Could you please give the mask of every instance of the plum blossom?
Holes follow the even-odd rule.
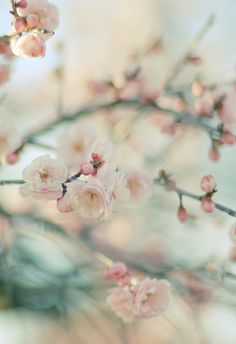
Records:
[[[217,185],[217,184],[213,176],[211,175],[207,175],[203,177],[202,178],[200,182],[200,185],[202,190],[207,193],[210,193],[214,191]]]
[[[137,286],[135,293],[134,310],[134,314],[138,317],[148,318],[162,314],[168,308],[170,296],[170,286],[168,282],[164,280],[159,280],[146,278]]]
[[[128,287],[118,287],[112,289],[110,294],[107,299],[107,303],[111,310],[126,323],[130,323],[131,322],[136,318],[134,312],[133,313],[134,305],[134,299],[135,301],[134,295],[130,290]]]
[[[23,171],[23,177],[25,184],[20,187],[20,194],[24,197],[32,197],[39,198],[47,200],[55,200],[61,197],[63,193],[63,187],[62,185],[66,180],[68,176],[68,170],[64,162],[59,159],[53,159],[48,155],[44,155],[32,161]]]
[[[112,162],[114,159],[114,153],[112,145],[108,142],[104,140],[97,139],[91,149],[91,151],[90,153],[94,167],[98,168],[102,166],[106,163],[108,162]]]
[[[3,119],[0,119],[0,159],[16,151],[22,144],[22,140],[20,135],[14,126],[14,125],[8,122]]]
[[[149,199],[151,197],[152,193],[152,181],[150,177],[144,173],[143,172],[135,171],[130,171],[126,173],[127,182],[127,186],[130,192],[130,202],[134,205],[138,205],[143,203]]]
[[[78,171],[82,165],[90,161],[91,154],[91,146],[95,143],[96,139],[96,135],[94,131],[88,126],[77,122],[68,128],[68,129],[63,135],[59,137],[58,142],[58,156],[63,159],[68,166]]]
[[[111,212],[111,208],[108,196],[101,181],[98,178],[94,177],[87,181],[77,180],[71,183],[67,186],[67,190],[72,208],[79,213],[82,217],[86,218],[97,219],[105,219],[109,217]]]
[[[68,193],[66,192],[64,195],[57,200],[57,209],[61,212],[71,212],[73,210],[71,205]]]
[[[46,52],[46,47],[44,39],[39,35],[38,34],[30,33],[26,33],[26,34],[20,37],[12,38],[10,43],[11,45],[12,52],[17,56],[26,58],[29,57],[44,57]]]

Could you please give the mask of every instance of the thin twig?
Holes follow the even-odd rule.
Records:
[[[184,196],[195,200],[201,202],[203,198],[206,195],[198,195],[185,190],[178,187],[167,181],[163,180],[163,178],[159,177],[161,178],[156,178],[154,179],[154,183],[163,187],[163,188],[168,187],[168,189],[169,189],[176,192],[178,195],[179,196]],[[236,217],[236,211],[232,209],[218,203],[213,203],[215,204],[215,208],[223,212],[228,214],[229,216]]]

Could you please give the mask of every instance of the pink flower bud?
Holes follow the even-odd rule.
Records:
[[[236,140],[236,138],[233,134],[228,131],[226,131],[222,134],[221,139],[224,144],[231,145],[235,144]]]
[[[185,208],[181,206],[180,206],[177,212],[177,216],[180,222],[184,223],[187,219],[187,212]]]
[[[27,28],[29,29],[33,29],[38,27],[39,23],[39,19],[38,15],[37,15],[33,13],[29,13],[26,17]]]
[[[16,5],[18,7],[23,9],[27,8],[28,5],[27,0],[21,0],[17,2]]]
[[[86,163],[82,165],[80,170],[81,174],[88,175],[89,175],[93,174],[94,170],[94,168],[92,164],[90,163]]]
[[[23,57],[43,57],[45,56],[46,48],[45,42],[39,35],[31,33],[28,33],[18,38],[12,38],[11,41],[11,48],[13,53],[18,56]]]
[[[115,263],[109,268],[105,274],[105,278],[108,280],[115,280],[117,281],[123,277],[127,275],[127,268],[125,264],[121,262],[116,262],[118,263]]]
[[[13,22],[12,26],[13,24],[13,30],[14,28],[15,32],[19,33],[25,31],[26,27],[26,22],[24,18],[17,17],[15,18],[14,18]]]
[[[204,197],[201,202],[201,207],[204,212],[210,213],[214,211],[215,207],[215,205],[213,201],[212,202],[212,198],[207,196],[208,197]]]
[[[218,161],[220,158],[220,153],[218,149],[213,147],[213,148],[210,149],[208,153],[209,158],[213,161]]]
[[[210,193],[216,188],[217,184],[213,176],[211,175],[207,175],[203,177],[202,178],[200,182],[200,185],[202,190],[207,193]]]
[[[18,152],[14,152],[9,154],[6,156],[6,162],[9,164],[14,164],[18,162],[19,160],[19,154]]]
[[[231,240],[233,243],[234,244],[236,244],[236,223],[234,223],[231,227],[229,232],[229,236]]]
[[[67,192],[65,195],[57,200],[57,209],[61,212],[71,212],[72,210],[72,209],[69,198]]]

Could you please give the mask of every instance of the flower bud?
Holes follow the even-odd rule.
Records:
[[[207,196],[203,198],[201,202],[201,207],[204,212],[210,213],[214,211],[215,207],[215,205],[211,197]]]
[[[89,175],[93,174],[94,170],[94,168],[92,164],[90,163],[86,163],[82,165],[80,170],[81,174],[88,175]]]
[[[37,15],[33,13],[29,13],[26,17],[26,22],[28,30],[29,29],[33,29],[38,27],[39,23],[39,19],[38,15]]]
[[[185,222],[186,222],[188,215],[187,217],[187,212],[185,208],[182,206],[180,206],[177,212],[177,216],[180,222],[184,223]]]
[[[200,182],[200,185],[202,190],[207,193],[211,193],[216,188],[217,184],[213,176],[211,175],[207,175],[203,177],[202,178]]]
[[[12,24],[14,31],[15,29],[15,32],[19,33],[25,31],[26,27],[26,22],[24,18],[17,17],[15,18],[14,19]]]
[[[220,158],[220,153],[218,149],[214,147],[213,147],[209,150],[208,154],[209,158],[213,161],[218,161]]]
[[[8,154],[5,159],[7,160],[5,161],[9,164],[14,164],[18,162],[19,160],[19,154],[18,152],[14,152],[9,154]]]
[[[72,210],[72,209],[69,199],[67,192],[65,195],[57,200],[57,209],[61,212],[71,212]]]

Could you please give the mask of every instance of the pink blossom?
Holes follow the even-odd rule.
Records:
[[[134,294],[130,291],[128,287],[120,288],[122,287],[118,287],[112,289],[110,294],[107,299],[107,303],[115,314],[123,320],[124,322],[129,323],[133,321],[136,318],[133,312],[134,304]]]
[[[102,183],[97,178],[93,177],[88,181],[77,180],[71,183],[67,187],[67,189],[69,196],[72,208],[79,213],[82,217],[94,219],[104,219],[109,217],[111,208],[110,209],[109,199]]]
[[[92,164],[90,163],[86,163],[82,164],[82,165],[80,170],[81,174],[88,175],[90,175],[94,173],[94,168]]]
[[[136,205],[142,204],[150,198],[152,194],[152,182],[151,178],[144,173],[137,171],[130,171],[126,173],[127,182],[127,186],[130,192],[130,200],[131,204]]]
[[[27,1],[27,5],[26,7],[18,6],[17,8],[17,12],[20,17],[26,18],[27,24],[28,25],[29,24],[28,28],[31,29],[37,27],[37,29],[55,30],[58,27],[59,23],[59,15],[58,8],[47,0],[29,0]],[[32,16],[33,14],[34,18]],[[37,24],[36,26],[34,25]]]
[[[20,135],[16,129],[13,124],[10,123],[3,119],[0,119],[0,160],[3,156],[7,156],[7,155],[12,153],[21,146],[22,142]]]
[[[19,160],[20,156],[19,152],[13,152],[9,154],[5,157],[7,163],[10,164],[16,164]]]
[[[206,196],[208,197],[204,197],[201,202],[201,207],[204,212],[210,213],[214,211],[215,209],[215,205],[212,199],[213,198]]]
[[[214,191],[217,185],[217,184],[213,176],[211,175],[207,175],[203,177],[202,178],[200,182],[200,185],[202,190],[207,193],[210,193]]]
[[[95,132],[91,128],[85,125],[78,122],[69,127],[69,128],[63,135],[59,137],[58,152],[59,157],[61,157],[69,167],[74,168],[77,172],[83,164],[90,162],[91,152],[91,147],[94,143],[96,139]]]
[[[30,196],[43,199],[49,200],[53,200],[57,199],[61,197],[63,192],[62,183],[64,183],[68,176],[68,170],[63,161],[56,159],[51,158],[49,155],[44,155],[32,161],[32,163],[23,170],[23,177],[25,184],[20,188],[20,192],[23,197],[28,197]]]
[[[15,55],[26,58],[29,57],[43,57],[45,56],[46,48],[45,42],[43,38],[40,35],[32,33],[27,33],[19,37],[15,37],[11,39],[11,43],[10,41],[12,51]]]
[[[236,244],[236,223],[234,223],[231,227],[229,232],[229,236],[233,244]]]
[[[108,269],[105,275],[105,278],[108,280],[114,280],[118,281],[120,278],[124,277],[127,273],[127,268],[125,264],[121,262],[116,262]]]
[[[158,280],[154,279],[146,278],[138,285],[135,292],[134,311],[135,315],[138,317],[148,318],[162,314],[163,312],[167,310],[169,304],[170,294],[170,286],[168,282],[164,280]]]

